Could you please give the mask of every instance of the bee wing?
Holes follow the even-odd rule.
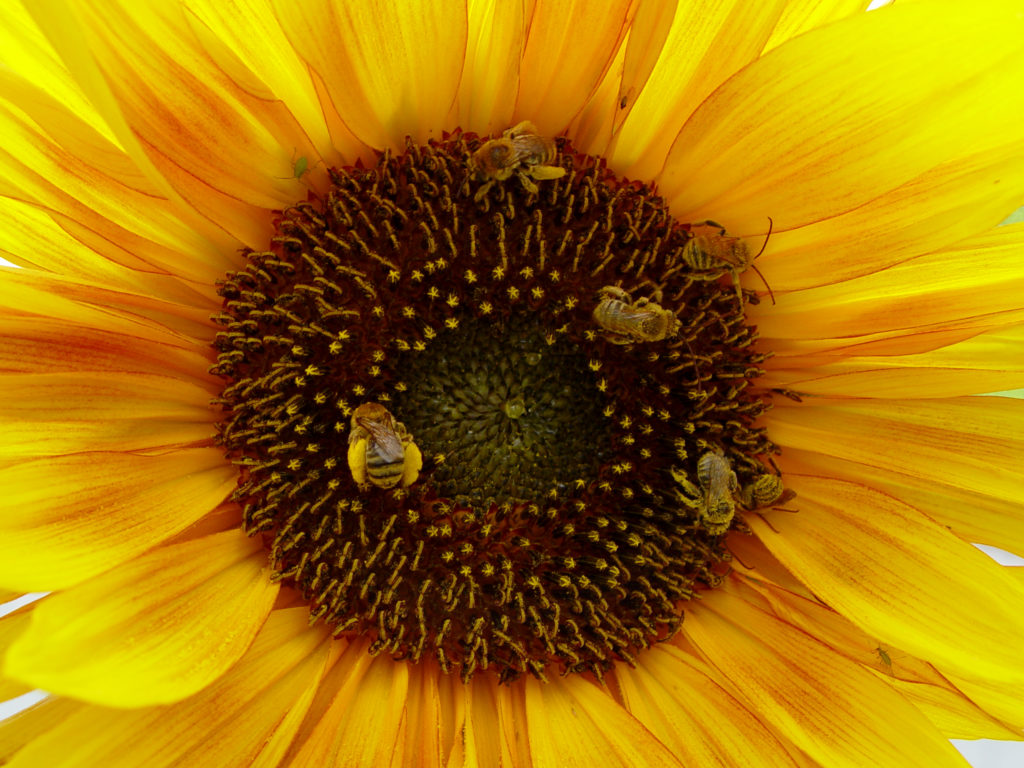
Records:
[[[623,320],[633,324],[639,324],[653,317],[655,314],[653,310],[645,308],[638,309],[630,308],[622,308],[618,316]]]
[[[396,462],[402,460],[405,450],[399,437],[394,430],[383,425],[367,422],[364,426],[370,434],[370,438],[374,443],[379,457],[389,462]]]

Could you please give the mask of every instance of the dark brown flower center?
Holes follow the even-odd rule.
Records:
[[[416,661],[428,657],[466,679],[485,668],[508,680],[524,672],[604,671],[672,633],[682,618],[682,603],[698,589],[716,584],[727,553],[723,535],[744,513],[777,501],[783,488],[765,464],[776,449],[755,421],[771,401],[754,383],[766,354],[755,350],[756,332],[744,322],[744,304],[756,297],[737,288],[736,273],[747,266],[741,245],[706,225],[679,225],[647,186],[617,178],[596,158],[538,143],[537,162],[488,181],[472,158],[483,142],[475,136],[457,134],[427,146],[409,145],[401,156],[383,155],[375,168],[332,170],[330,192],[282,212],[269,251],[248,253],[248,266],[224,279],[215,371],[225,378],[218,438],[241,472],[234,498],[242,504],[246,531],[265,538],[276,577],[294,586],[335,633],[366,633],[374,638],[373,650]],[[528,142],[532,136],[514,133],[505,143]]]

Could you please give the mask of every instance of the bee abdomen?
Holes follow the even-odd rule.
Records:
[[[367,447],[366,458],[366,471],[368,480],[374,485],[381,488],[390,488],[399,483],[404,471],[404,455],[396,460],[380,454],[372,443]]]

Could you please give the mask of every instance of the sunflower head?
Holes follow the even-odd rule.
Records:
[[[234,497],[243,505],[246,531],[265,538],[277,577],[294,586],[335,633],[367,633],[373,650],[416,661],[428,657],[465,678],[488,668],[504,679],[556,670],[603,672],[676,631],[684,599],[718,582],[727,551],[722,536],[750,510],[773,503],[781,496],[781,481],[765,466],[776,449],[757,422],[771,400],[755,383],[765,359],[743,310],[756,296],[739,288],[736,272],[746,267],[743,241],[675,221],[651,186],[618,178],[597,158],[576,151],[569,140],[543,137],[526,121],[491,139],[458,132],[423,147],[410,141],[399,156],[383,153],[374,167],[332,169],[330,189],[280,213],[269,250],[247,252],[247,266],[222,281],[216,371],[225,380],[218,438],[242,472]]]

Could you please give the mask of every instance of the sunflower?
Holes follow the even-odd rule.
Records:
[[[14,766],[962,766],[949,738],[1022,739],[1024,587],[971,542],[1024,554],[1021,401],[972,395],[1022,386],[1024,224],[997,226],[1023,199],[1024,21],[1015,4],[920,2],[863,12],[866,3],[456,2],[107,2],[57,1],[1,5],[3,253],[19,267],[3,271],[0,585],[6,599],[30,591],[50,593],[0,619],[5,699],[38,687],[51,695],[0,726],[0,762]]]

